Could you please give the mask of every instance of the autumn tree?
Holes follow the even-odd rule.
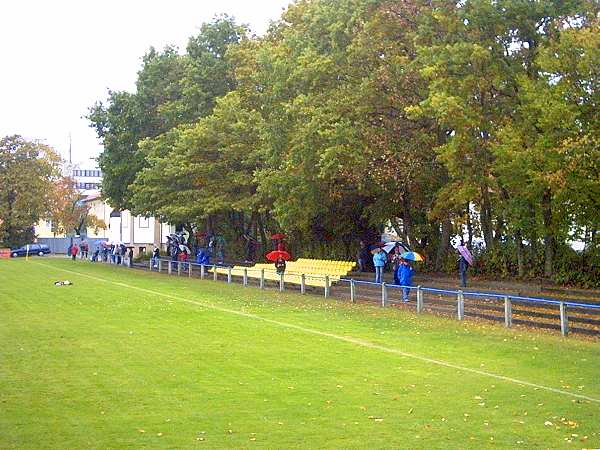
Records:
[[[15,135],[5,137],[0,140],[0,245],[11,247],[22,245],[33,241],[34,235],[33,227],[47,212],[48,197],[54,182],[59,175],[59,158],[53,150],[46,145],[28,141],[20,136]]]

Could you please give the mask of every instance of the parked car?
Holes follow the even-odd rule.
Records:
[[[14,257],[30,255],[36,255],[43,256],[51,253],[49,246],[44,244],[30,244],[11,250],[11,256]]]

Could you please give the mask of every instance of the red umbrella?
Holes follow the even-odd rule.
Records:
[[[271,237],[272,240],[276,240],[283,239],[287,237],[288,236],[282,233],[275,233],[277,234],[273,234]]]
[[[281,258],[287,261],[291,259],[291,258],[290,254],[286,251],[278,250],[276,250],[271,252],[266,255],[267,260],[274,262],[280,258]]]

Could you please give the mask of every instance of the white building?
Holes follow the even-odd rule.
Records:
[[[102,199],[100,190],[102,178],[102,174],[99,168],[89,169],[78,169],[72,169],[71,175],[76,183],[76,187],[84,197],[82,201],[90,207],[89,213],[101,220],[107,225],[107,229],[100,229],[96,231],[92,228],[88,228],[81,236],[75,237],[75,242],[85,239],[92,244],[97,241],[119,242],[134,248],[134,254],[138,254],[151,251],[154,245],[164,248],[167,241],[167,236],[175,231],[175,227],[165,224],[152,217],[148,218],[139,216],[134,216],[128,211],[118,211],[111,207],[107,202]],[[54,234],[52,230],[52,223],[48,221],[40,221],[34,229],[39,242],[49,244],[55,253],[64,253],[70,244],[71,237],[64,234]]]

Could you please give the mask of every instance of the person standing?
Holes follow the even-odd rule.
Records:
[[[88,255],[89,248],[87,243],[84,239],[81,243],[80,247],[81,249],[81,259],[87,259]]]
[[[360,272],[366,272],[367,270],[367,263],[370,255],[369,254],[369,250],[367,245],[361,240],[360,243],[360,247],[357,256],[358,267]]]
[[[462,243],[457,248],[459,255],[458,263],[458,267],[460,279],[460,286],[466,289],[467,285],[467,271],[469,267],[473,264],[473,259],[472,255],[468,249],[464,244],[464,242],[460,242]]]
[[[463,289],[467,287],[467,271],[469,267],[469,263],[468,262],[463,255],[460,255],[459,259],[458,260],[458,265],[460,280],[460,285]]]
[[[71,246],[71,256],[73,261],[75,261],[78,253],[79,252],[79,248],[76,243]]]
[[[383,250],[379,249],[380,250],[373,255],[373,263],[375,267],[375,283],[383,283],[383,274],[385,265],[387,261],[387,254]]]
[[[127,255],[128,255],[128,264],[130,268],[133,268],[133,262],[134,254],[133,247],[129,247]]]
[[[158,268],[158,263],[160,256],[160,251],[158,247],[156,246],[154,246],[152,253],[152,267],[154,268]]]
[[[414,272],[413,268],[407,260],[401,259],[397,270],[399,283],[402,288],[403,293],[402,297],[404,302],[408,302],[409,300],[410,288],[408,287],[412,286],[412,277]]]
[[[399,246],[396,246],[393,251],[392,256],[392,268],[394,276],[394,284],[399,285],[401,284],[399,278],[399,272],[398,270],[400,265],[401,259],[401,250]]]
[[[275,262],[275,266],[277,274],[280,275],[284,273],[286,269],[286,264],[285,260],[281,257],[278,257],[276,261]]]
[[[224,263],[225,249],[225,245],[226,245],[224,237],[220,234],[218,234],[215,238],[215,243],[214,241],[217,263],[223,265]]]

